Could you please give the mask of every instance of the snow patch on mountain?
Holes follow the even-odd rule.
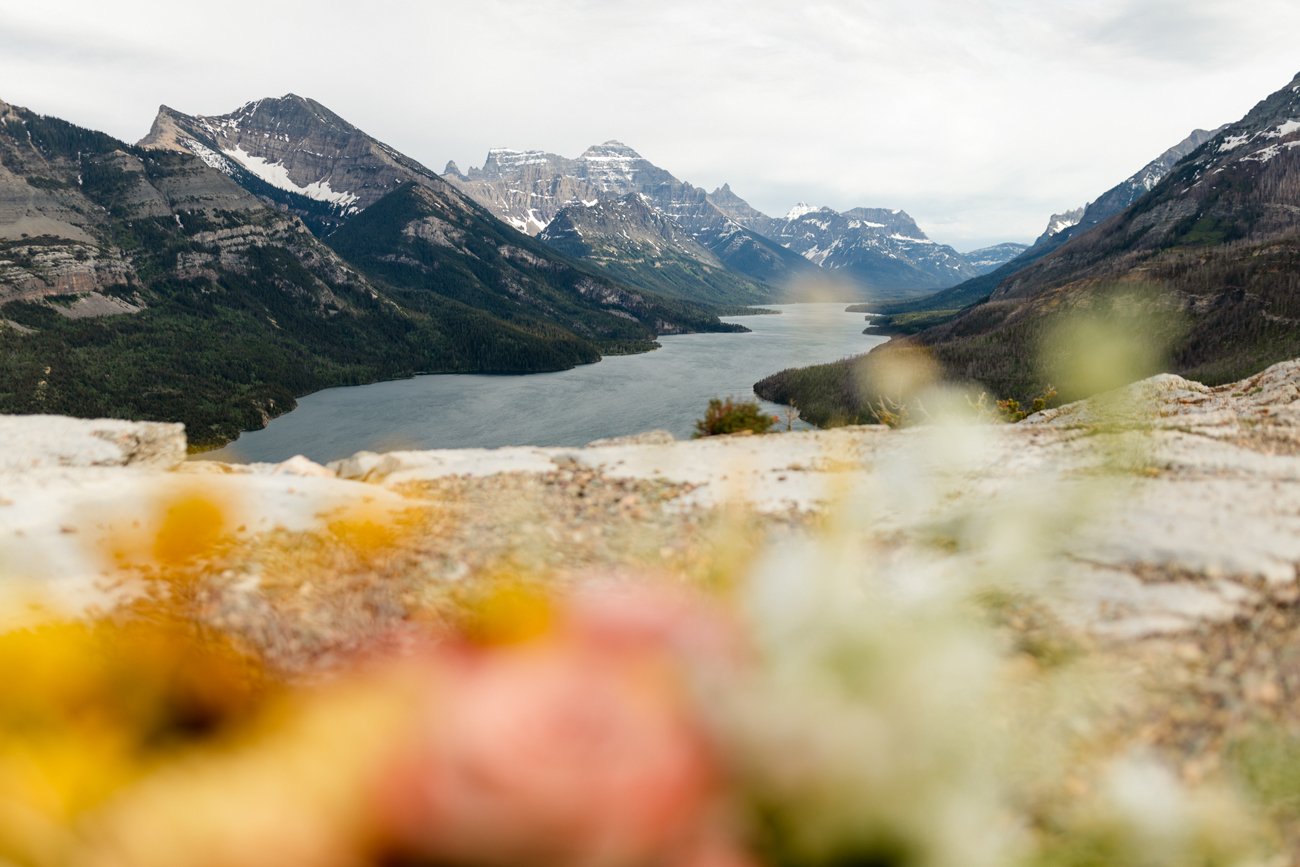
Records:
[[[535,235],[542,232],[550,223],[539,215],[536,209],[530,208],[527,213],[527,218],[511,217],[507,219],[508,224],[517,230],[526,234]]]
[[[227,158],[191,138],[184,138],[181,142],[203,162],[210,167],[229,175],[233,174],[234,168]]]
[[[1227,136],[1219,146],[1218,151],[1221,153],[1233,150],[1246,144],[1251,140],[1253,136],[1243,134],[1239,135]]]
[[[326,202],[342,207],[350,206],[358,200],[358,196],[349,192],[332,190],[327,179],[313,182],[304,187],[297,184],[289,177],[287,169],[282,165],[248,153],[239,145],[233,149],[222,151],[225,155],[235,160],[248,171],[272,186],[290,192],[296,193],[315,200]]]
[[[806,215],[820,211],[821,207],[807,204],[802,202],[795,205],[786,215],[786,219],[790,221],[797,220]]]
[[[1253,161],[1262,163],[1266,163],[1278,156],[1285,150],[1289,150],[1300,147],[1300,141],[1289,142],[1271,145],[1245,157],[1242,158],[1242,162]]]
[[[1288,120],[1270,132],[1266,134],[1266,138],[1282,138],[1287,136],[1300,130],[1300,120]]]

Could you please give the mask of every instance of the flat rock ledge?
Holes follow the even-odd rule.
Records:
[[[605,523],[653,526],[669,541],[685,526],[737,505],[781,526],[811,526],[810,517],[835,509],[860,516],[859,528],[883,555],[904,563],[940,556],[968,558],[971,568],[1000,568],[991,536],[1049,534],[1035,574],[1059,622],[1113,642],[1170,638],[1222,627],[1296,601],[1300,591],[1300,361],[1291,361],[1229,386],[1213,388],[1165,374],[1110,395],[1038,414],[1018,425],[936,426],[897,431],[876,427],[674,442],[661,435],[617,439],[584,447],[367,453],[322,466],[300,457],[275,465],[233,465],[185,460],[185,441],[180,426],[48,417],[0,417],[0,582],[47,595],[72,609],[113,604],[122,587],[105,585],[105,566],[90,538],[149,519],[166,493],[198,489],[241,505],[239,532],[251,541],[275,533],[321,531],[338,511],[358,502],[394,512],[443,508],[451,498],[474,505],[467,521],[488,521],[529,496],[545,502],[544,514],[526,522],[530,532],[561,549],[573,537],[600,533]],[[423,581],[457,580],[486,538],[512,533],[515,523],[494,519],[430,556]],[[938,527],[947,535],[943,545],[932,544]]]
[[[185,460],[187,447],[183,425],[113,420],[86,420],[55,416],[0,416],[0,480],[25,472],[55,468],[126,467],[171,470]]]

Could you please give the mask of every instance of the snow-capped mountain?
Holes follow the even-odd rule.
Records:
[[[516,233],[432,171],[351,124],[316,101],[291,94],[281,98],[256,100],[222,116],[187,115],[163,106],[141,148],[190,153],[255,194],[294,213],[367,275],[403,294],[405,301],[417,307],[430,292],[539,331],[558,324],[575,342],[589,341],[587,357],[601,344],[624,346],[647,343],[656,333],[722,326],[706,311],[677,304],[670,311],[659,298],[639,293],[556,256],[547,246]]]
[[[847,278],[867,290],[874,300],[909,297],[954,285],[995,268],[1024,251],[1025,245],[1002,244],[963,255],[948,246],[932,242],[905,211],[874,208],[859,208],[844,212],[799,202],[782,217],[773,218],[752,207],[725,184],[709,195],[711,202],[738,223],[773,240],[828,271]]]
[[[982,272],[951,247],[932,242],[905,211],[875,208],[857,208],[843,213],[805,203],[796,204],[783,218],[766,217],[734,194],[727,186],[713,192],[709,199],[733,217],[820,267],[852,281],[875,298],[912,296],[951,286]]]
[[[1062,213],[1052,214],[1044,231],[1034,243],[1042,243],[1078,225],[1083,218],[1087,206],[1082,206]]]
[[[1211,131],[1199,129],[1193,131],[1189,136],[1160,155],[1134,174],[1105,192],[1094,201],[1080,208],[1060,214],[1053,214],[1046,230],[1035,243],[1048,245],[1050,251],[1120,213],[1157,186],[1179,161],[1190,154],[1223,129]]]
[[[594,204],[597,200],[664,188],[681,188],[686,186],[623,143],[613,140],[590,147],[574,160],[537,150],[522,151],[496,147],[489,151],[482,167],[463,173],[451,162],[443,173],[445,178],[465,191],[508,223],[531,235],[539,234],[562,209],[577,204]],[[656,199],[670,202],[676,197],[659,195]]]
[[[632,194],[642,195],[646,204],[705,249],[714,262],[702,258],[701,263],[712,265],[717,261],[740,276],[777,286],[814,271],[806,262],[725,215],[709,199],[705,191],[675,177],[621,142],[611,141],[590,147],[574,160],[543,151],[496,149],[489,152],[483,166],[463,172],[451,163],[443,176],[506,222],[529,234],[539,234],[566,208],[586,206]]]
[[[219,116],[187,115],[162,105],[149,134],[139,144],[145,148],[187,151],[268,198],[278,198],[316,226],[331,228],[376,202],[402,183],[414,180],[437,187],[435,173],[370,136],[314,100],[290,94],[280,98],[255,100],[228,114]]]
[[[975,250],[961,255],[970,267],[982,273],[990,272],[1023,254],[1031,245],[1013,242],[999,244]]]

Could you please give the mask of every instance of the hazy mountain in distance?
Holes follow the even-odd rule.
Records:
[[[1022,255],[1025,251],[1029,249],[1030,245],[1016,242],[1005,242],[960,254],[968,266],[980,273],[987,273]]]
[[[679,227],[677,223],[650,205],[642,194],[634,193],[617,198],[603,198],[589,205],[577,204],[561,209],[537,237],[565,255],[591,263],[617,279],[667,295],[685,295],[720,305],[755,304],[773,300],[772,288],[728,269],[719,258]]]
[[[621,142],[611,141],[590,147],[574,160],[542,151],[490,150],[483,166],[463,172],[452,163],[444,177],[499,217],[527,234],[540,234],[564,209],[637,194],[644,196],[646,204],[672,223],[709,255],[699,261],[711,267],[717,262],[736,275],[770,286],[769,300],[777,300],[784,286],[818,272],[811,264],[730,218],[710,202],[705,191],[673,176]],[[611,239],[606,239],[602,261],[608,263],[615,258]],[[691,286],[678,286],[679,294],[688,295]],[[640,251],[631,250],[628,258],[637,260]]]
[[[900,210],[860,208],[841,213],[829,208],[799,204],[782,218],[772,218],[753,208],[726,184],[710,194],[710,201],[734,220],[797,253],[822,268],[855,284],[863,297],[876,301],[912,297],[956,284],[993,267],[1014,251],[1004,246],[983,251],[971,260],[949,247],[931,241],[908,214]]]

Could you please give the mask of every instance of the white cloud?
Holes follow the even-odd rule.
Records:
[[[478,163],[491,145],[539,147],[573,156],[591,143],[619,137],[684,179],[710,188],[725,181],[763,210],[782,213],[796,200],[906,208],[937,238],[964,247],[1037,235],[1051,212],[1082,205],[1191,131],[1235,119],[1294,74],[1293,35],[1300,30],[1300,5],[1288,0],[862,0],[656,0],[464,0],[457,2],[230,0],[218,6],[125,0],[110,4],[84,0],[0,1],[0,97],[134,140],[144,135],[160,102],[191,112],[222,113],[253,98],[292,91],[312,96],[372,133],[437,169],[453,157],[464,167]]]

